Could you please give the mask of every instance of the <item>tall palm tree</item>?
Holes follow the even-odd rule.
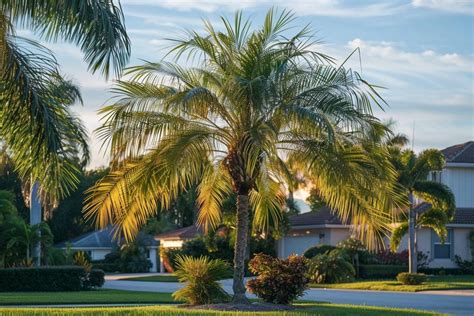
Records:
[[[453,219],[455,208],[455,198],[449,187],[439,183],[427,180],[430,171],[437,171],[442,170],[445,161],[443,155],[440,151],[433,149],[429,149],[423,151],[417,155],[411,150],[406,150],[397,152],[393,151],[393,160],[399,172],[399,183],[404,189],[408,197],[408,202],[407,215],[400,225],[395,228],[392,234],[391,241],[391,247],[393,251],[397,249],[404,235],[408,232],[409,273],[417,273],[417,257],[416,232],[419,227],[432,228],[438,235],[443,242],[447,236],[446,224]],[[415,198],[429,203],[432,207],[421,206],[417,208]]]
[[[37,42],[19,37],[15,32],[15,26],[31,29],[43,39],[50,41],[61,39],[78,45],[84,54],[84,58],[92,72],[99,71],[107,77],[113,72],[120,73],[127,62],[130,54],[130,42],[125,30],[121,7],[110,0],[73,0],[69,1],[49,0],[2,0],[0,6],[0,136],[7,146],[19,173],[31,188],[30,204],[32,224],[37,224],[41,219],[41,204],[50,205],[59,198],[64,196],[77,185],[77,155],[88,158],[84,131],[78,119],[72,116],[66,106],[80,98],[77,89],[61,76],[57,62],[51,52]]]
[[[254,226],[264,230],[279,220],[285,200],[282,183],[287,183],[282,175],[292,176],[285,160],[297,161],[302,171],[315,182],[326,202],[346,221],[351,221],[359,235],[370,241],[372,246],[382,239],[388,226],[389,216],[385,211],[391,202],[391,189],[397,175],[385,159],[374,159],[350,136],[378,122],[371,112],[371,103],[381,101],[373,87],[353,71],[332,65],[330,57],[314,51],[312,34],[305,28],[289,36],[294,18],[291,13],[284,11],[279,14],[270,9],[262,26],[252,32],[250,22],[237,13],[233,21],[223,18],[223,31],[216,31],[210,22],[205,22],[205,35],[192,31],[183,38],[175,40],[176,45],[170,52],[178,59],[185,56],[191,65],[183,67],[173,62],[149,62],[127,70],[130,81],[120,81],[114,90],[117,95],[115,103],[100,110],[105,116],[105,123],[97,132],[111,146],[112,172],[91,188],[84,215],[94,219],[98,226],[115,225],[117,234],[133,240],[141,225],[161,207],[169,205],[181,189],[197,182],[199,207],[198,223],[209,230],[221,223],[221,203],[232,193],[236,194],[236,240],[234,258],[233,301],[246,303],[244,280],[244,263],[249,231],[249,215],[251,211]]]

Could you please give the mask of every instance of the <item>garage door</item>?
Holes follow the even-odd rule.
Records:
[[[307,249],[315,245],[319,244],[319,236],[303,236],[299,237],[284,237],[283,244],[283,252],[284,258],[292,254],[302,255]]]

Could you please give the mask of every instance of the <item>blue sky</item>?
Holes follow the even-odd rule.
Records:
[[[324,42],[314,49],[333,55],[341,63],[355,48],[360,47],[362,62],[362,70],[357,55],[350,59],[349,65],[360,72],[373,83],[386,87],[381,93],[389,105],[384,112],[377,110],[377,115],[383,119],[391,118],[397,121],[397,130],[411,136],[415,123],[415,150],[429,147],[440,148],[474,139],[474,1],[438,0],[348,1],[312,0],[261,1],[253,0],[122,0],[127,29],[132,41],[132,56],[130,65],[139,64],[141,59],[157,61],[163,58],[168,44],[165,39],[181,35],[183,29],[201,30],[203,17],[219,24],[219,15],[232,16],[236,10],[243,9],[245,15],[251,18],[253,26],[258,26],[267,10],[273,7],[292,9],[298,17],[294,25],[301,26],[310,23],[317,37]],[[79,49],[66,43],[47,44],[55,53],[62,66],[63,71],[81,87],[85,102],[84,106],[78,106],[74,109],[82,118],[90,132],[93,157],[90,168],[107,164],[107,154],[100,150],[100,143],[92,132],[100,123],[96,112],[110,97],[108,90],[113,84],[96,75],[88,74]],[[19,35],[31,35],[27,30]]]

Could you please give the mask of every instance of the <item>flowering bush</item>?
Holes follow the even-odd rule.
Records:
[[[275,258],[261,253],[255,255],[249,263],[249,270],[258,277],[252,279],[247,282],[247,288],[249,292],[255,294],[266,302],[282,304],[288,304],[303,294],[306,289],[308,284],[306,258],[294,255],[290,256],[286,259]]]

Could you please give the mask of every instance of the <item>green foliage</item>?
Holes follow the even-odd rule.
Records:
[[[196,258],[189,256],[178,256],[176,261],[177,267],[175,273],[180,282],[184,282],[186,286],[173,293],[173,299],[185,301],[192,305],[210,304],[214,303],[227,301],[229,297],[218,281],[228,274],[230,267],[225,261],[218,259],[213,259],[203,256]]]
[[[405,285],[419,285],[427,281],[427,278],[425,274],[421,273],[412,273],[402,272],[404,273],[399,273],[396,278],[397,280]]]
[[[348,261],[349,259],[342,251],[334,250],[325,254],[319,254],[309,260],[308,267],[308,275],[311,281],[311,282],[320,284],[325,283],[331,284],[332,283],[341,283],[353,281],[356,272],[352,264]]]
[[[471,254],[472,259],[474,262],[474,231],[471,231],[468,236],[468,240]]]
[[[456,255],[455,255],[454,260],[456,264],[460,269],[463,274],[474,274],[474,260],[463,260],[460,256]]]
[[[32,292],[47,291],[51,292],[58,291],[78,291],[89,288],[88,286],[84,281],[87,275],[83,267],[65,266],[63,267],[51,267],[29,268],[18,268],[0,269],[0,291],[5,292],[17,291],[18,292]]]
[[[308,285],[306,258],[299,256],[290,256],[286,259],[280,259],[264,254],[257,254],[249,261],[249,270],[257,276],[247,282],[247,287],[250,293],[253,293],[266,302],[281,304],[288,304],[302,296]]]
[[[314,188],[312,188],[309,193],[309,195],[306,200],[312,212],[318,212],[325,204],[324,200],[321,197],[318,189]]]
[[[326,254],[335,249],[337,248],[334,246],[324,244],[320,244],[309,248],[304,252],[303,256],[309,259],[310,259],[320,254]]]
[[[372,115],[372,105],[383,106],[375,86],[350,69],[333,65],[332,58],[313,50],[311,33],[307,27],[290,35],[295,16],[288,11],[278,12],[272,9],[268,11],[262,26],[254,30],[239,11],[233,21],[223,18],[224,28],[220,29],[207,24],[204,33],[190,32],[183,38],[175,40],[169,56],[177,58],[171,61],[150,62],[128,69],[127,81],[119,81],[114,91],[117,96],[115,103],[102,109],[104,124],[99,129],[100,136],[110,144],[111,154],[117,167],[91,189],[85,215],[104,227],[110,223],[116,225],[127,239],[132,239],[146,221],[160,210],[168,209],[177,196],[191,184],[198,184],[198,223],[207,228],[215,228],[221,224],[223,201],[242,186],[249,195],[256,231],[266,231],[280,221],[285,202],[284,190],[278,175],[288,174],[287,159],[296,161],[303,174],[318,188],[321,198],[344,219],[351,219],[354,225],[364,225],[370,229],[356,230],[372,249],[379,246],[389,225],[388,209],[397,196],[393,189],[396,174],[383,151],[371,152],[355,144],[360,140],[355,136],[379,121]],[[176,61],[187,56],[192,63],[183,65]]]
[[[103,270],[97,269],[92,269],[88,274],[87,280],[88,284],[87,283],[88,287],[97,288],[98,288],[102,287],[105,282],[105,274]]]
[[[393,278],[400,273],[407,271],[407,266],[405,265],[371,264],[364,264],[360,266],[360,277],[367,279],[380,279]]]
[[[84,192],[85,191],[92,186],[101,178],[107,174],[108,169],[98,168],[100,169],[89,170],[81,172],[78,176],[79,182],[76,189],[67,197],[60,201],[58,206],[54,211],[54,215],[46,221],[50,227],[53,234],[55,243],[63,242],[74,238],[94,230],[92,223],[85,221],[82,211],[84,200],[86,196]]]

